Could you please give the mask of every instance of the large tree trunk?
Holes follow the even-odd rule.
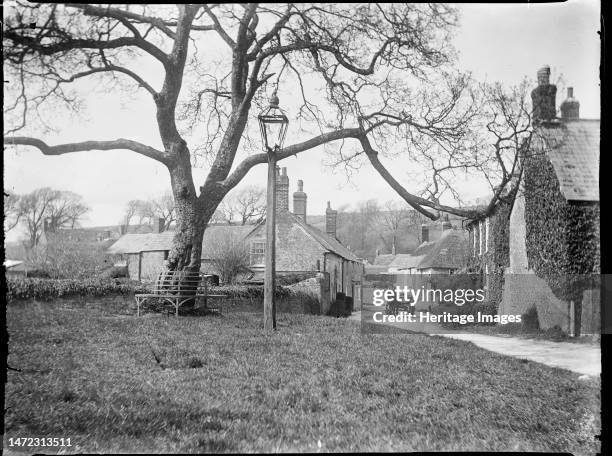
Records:
[[[170,168],[171,184],[176,210],[176,228],[172,248],[168,258],[167,269],[171,271],[185,271],[198,272],[200,268],[203,236],[208,223],[227,192],[219,186],[209,183],[200,188],[201,194],[197,197],[193,179],[189,151],[185,144],[181,144],[178,156],[179,158],[174,166]]]

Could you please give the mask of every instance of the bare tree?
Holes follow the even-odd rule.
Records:
[[[401,205],[394,201],[387,201],[381,213],[381,227],[383,228],[378,234],[391,253],[396,253],[398,245],[398,237],[400,234],[401,227],[408,217],[409,209],[407,205]]]
[[[137,201],[135,214],[139,216],[139,223],[143,223],[143,221],[148,221],[148,223],[154,223],[161,218],[164,222],[163,229],[165,231],[169,229],[172,223],[176,221],[176,209],[174,199],[170,192],[166,192],[155,198],[152,198],[146,201]]]
[[[476,143],[474,122],[478,121],[481,104],[469,76],[453,73],[450,34],[457,23],[456,10],[444,4],[265,4],[98,5],[84,4],[35,4],[18,1],[5,14],[4,43],[5,77],[13,82],[5,109],[7,144],[32,146],[49,156],[95,150],[127,149],[158,161],[168,167],[176,209],[177,228],[168,263],[169,269],[199,268],[203,231],[222,200],[255,165],[266,163],[266,153],[253,153],[254,117],[272,90],[299,95],[302,104],[294,117],[308,124],[301,141],[287,146],[277,154],[279,160],[333,143],[334,149],[328,148],[336,163],[349,169],[367,161],[410,206],[434,220],[440,210],[471,217],[480,212],[440,204],[437,198],[420,196],[423,189],[406,189],[382,162],[399,154],[422,166],[424,152],[435,158],[429,176],[435,181],[426,191],[437,196],[446,189],[447,177],[460,167],[482,170],[505,153],[505,149],[486,150]],[[33,136],[11,136],[37,120],[44,123],[44,106],[54,102],[70,108],[78,107],[79,94],[69,88],[83,78],[94,78],[108,90],[119,90],[124,82],[151,95],[162,147],[154,147],[129,139],[103,140],[51,145]],[[195,186],[191,163],[200,157],[210,162],[210,170],[203,184]],[[195,128],[206,131],[204,141],[189,148],[185,137]],[[501,187],[510,182],[502,169]],[[319,133],[306,135],[313,127]]]
[[[257,223],[264,219],[266,211],[265,189],[258,186],[249,186],[242,189],[235,194],[229,194],[221,203],[219,207],[220,212],[217,217],[230,224],[236,224],[245,225],[249,223]]]
[[[140,205],[143,203],[139,200],[130,200],[126,205],[124,216],[122,222],[123,225],[128,226],[130,225],[132,219],[139,213]]]
[[[4,229],[6,233],[16,227],[19,223],[21,216],[19,205],[19,195],[11,192],[4,191]]]
[[[211,240],[208,254],[211,258],[211,264],[212,268],[219,276],[222,283],[231,284],[235,283],[240,274],[249,271],[249,251],[248,246],[244,239],[230,230],[219,230]]]
[[[31,248],[37,245],[46,223],[47,230],[52,231],[56,231],[62,228],[74,228],[82,216],[89,211],[89,208],[82,203],[82,197],[72,192],[60,191],[46,187],[35,190],[28,194],[22,195],[19,199],[19,210],[20,218],[27,231],[29,247]]]
[[[46,218],[48,222],[48,230],[55,231],[62,228],[75,228],[80,220],[91,209],[83,203],[81,196],[75,193],[67,191],[57,191],[52,199],[50,199],[47,209]]]

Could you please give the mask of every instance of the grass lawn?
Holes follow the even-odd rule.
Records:
[[[462,341],[391,331],[381,334],[361,334],[359,323],[327,317],[280,314],[276,334],[263,334],[261,315],[243,312],[217,317],[171,317],[152,315],[138,318],[93,305],[80,309],[67,309],[57,303],[16,303],[7,305],[7,323],[10,336],[8,366],[22,370],[7,372],[4,449],[10,437],[71,437],[71,452],[222,452],[491,450],[566,451],[580,454],[595,453],[599,447],[594,435],[599,433],[599,384],[597,380],[579,381],[577,374],[491,353]],[[28,448],[52,454],[58,450]]]

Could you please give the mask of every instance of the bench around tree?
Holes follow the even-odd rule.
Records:
[[[187,303],[192,303],[194,307],[200,307],[201,303],[205,309],[220,313],[222,312],[221,301],[229,296],[222,294],[213,294],[209,293],[207,278],[212,276],[198,272],[184,271],[163,271],[158,276],[152,293],[141,293],[135,295],[137,306],[137,316],[140,316],[140,307],[146,302],[150,300],[158,300],[163,303],[172,305],[175,311],[175,315],[178,317],[179,307]],[[212,299],[212,303],[208,300]]]

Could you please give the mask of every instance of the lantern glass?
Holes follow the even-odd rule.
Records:
[[[270,106],[258,116],[264,150],[276,150],[282,148],[285,138],[288,126],[288,119],[283,110],[278,107],[278,98],[274,95],[271,100]]]

